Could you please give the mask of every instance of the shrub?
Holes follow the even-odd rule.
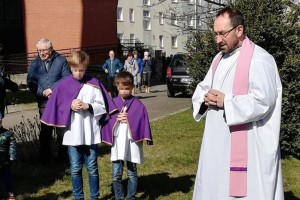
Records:
[[[39,148],[39,139],[40,127],[39,120],[37,116],[34,117],[34,121],[32,123],[28,118],[26,121],[22,115],[22,120],[19,125],[16,125],[10,130],[14,132],[15,137],[17,141],[17,157],[19,161],[24,162],[30,164],[37,164],[38,160]]]

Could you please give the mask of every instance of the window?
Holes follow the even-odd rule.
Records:
[[[130,34],[130,43],[135,43],[135,34]]]
[[[162,12],[159,12],[159,24],[162,24],[160,25],[164,24],[164,18],[163,20],[164,17]]]
[[[194,25],[194,21],[192,16],[188,16],[187,19],[188,17],[187,22],[188,26],[193,26]]]
[[[130,8],[129,11],[129,18],[130,22],[134,22],[134,9]]]
[[[144,20],[144,30],[151,30],[151,21],[149,20]]]
[[[120,43],[123,43],[123,33],[118,33],[117,36],[120,41]]]
[[[148,10],[144,10],[143,12],[143,16],[146,18],[150,18],[150,11]]]
[[[122,21],[123,21],[123,8],[122,7],[118,7],[117,10],[117,20]]]
[[[150,6],[150,0],[144,0],[144,5],[146,5]]]
[[[160,48],[163,48],[164,47],[164,43],[163,36],[161,34],[159,37],[159,44]]]
[[[171,39],[172,44],[172,48],[177,48],[178,47],[177,44],[177,36],[172,36]]]
[[[177,22],[176,15],[177,14],[173,13],[171,15],[171,24],[173,25],[177,25]]]

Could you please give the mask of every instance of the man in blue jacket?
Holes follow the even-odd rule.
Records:
[[[141,58],[139,58],[139,55],[137,51],[134,51],[133,54],[134,54],[134,58],[137,62],[139,68],[137,76],[135,78],[138,80],[134,81],[137,83],[136,87],[138,88],[140,93],[142,92],[141,85],[142,85],[142,81],[143,67],[143,62]]]
[[[115,85],[114,81],[117,74],[118,73],[123,70],[123,66],[119,59],[115,58],[115,54],[113,50],[112,49],[109,53],[109,56],[110,58],[106,60],[102,67],[106,74],[108,74],[108,79],[109,89],[113,98],[117,96],[118,96],[118,91],[116,86]]]
[[[39,111],[40,117],[43,112],[48,99],[51,95],[54,88],[61,79],[71,74],[66,58],[58,53],[53,49],[52,42],[48,39],[40,39],[36,44],[38,55],[30,64],[29,70],[27,78],[27,85],[30,90],[36,97],[38,102]],[[53,127],[48,126],[42,123],[41,122],[40,138],[39,136],[40,144],[40,157],[39,159],[42,164],[47,164],[51,159],[51,146]],[[61,141],[62,137],[58,132],[60,132],[57,130],[58,145],[61,145]]]

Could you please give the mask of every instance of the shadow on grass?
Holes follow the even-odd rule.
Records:
[[[106,144],[101,144],[100,146],[99,144],[98,151],[98,157],[102,157],[106,155],[111,153],[111,146],[105,145]]]
[[[155,174],[144,176],[139,177],[138,182],[139,180],[138,192],[142,192],[143,193],[141,197],[138,199],[156,199],[160,196],[166,196],[172,193],[177,192],[188,193],[191,189],[194,183],[193,179],[195,175],[187,175],[179,177],[171,177],[170,178],[169,173],[158,173],[160,174]]]
[[[29,200],[53,200],[64,199],[68,198],[72,195],[72,191],[65,191],[59,194],[52,193],[48,193],[45,195],[44,195],[37,197],[27,197],[25,198],[24,196],[24,199]]]
[[[67,161],[64,163],[53,163],[47,166],[37,165],[31,165],[20,162],[17,162],[12,165],[12,171],[14,191],[16,195],[23,199],[38,199],[53,200],[58,199],[58,197],[69,197],[72,195],[72,191],[66,191],[60,194],[48,193],[44,195],[35,198],[26,196],[29,194],[33,194],[44,188],[47,188],[51,186],[58,180],[62,180],[64,176],[67,172],[69,165]]]
[[[167,196],[171,194],[176,192],[189,193],[194,183],[193,179],[196,177],[193,175],[187,175],[179,177],[171,177],[170,178],[169,173],[158,173],[160,174],[155,174],[143,176],[138,177],[138,189],[137,193],[142,195],[138,195],[137,199],[142,200],[151,200],[156,199],[161,196]],[[113,198],[113,191],[111,194],[103,197],[102,199],[104,200],[108,200]],[[124,188],[127,188],[127,179],[123,181],[124,185]],[[126,189],[124,189],[125,194],[126,193]]]
[[[55,191],[42,194],[40,194],[36,197],[33,197],[31,194],[40,193],[42,189],[51,187],[58,180],[63,180],[65,175],[69,175],[69,160],[54,160],[48,166],[44,166],[36,163],[36,161],[26,163],[25,161],[21,159],[12,165],[12,171],[14,191],[17,196],[21,199],[32,200],[49,200],[66,199],[72,197],[72,192],[73,191],[69,190],[59,193]],[[104,145],[98,147],[99,153],[99,157],[109,154],[111,147]],[[0,191],[5,190],[2,187]]]
[[[288,200],[300,200],[300,198],[296,197],[293,193],[294,192],[288,191],[290,192],[284,192],[285,199]]]
[[[39,164],[38,160],[39,154],[39,138],[40,128],[37,115],[33,121],[29,120],[24,120],[18,125],[14,126],[13,131],[17,141],[18,157],[17,162],[13,163],[12,168],[14,191],[18,198],[19,199],[43,199],[47,200],[66,199],[66,196],[71,197],[73,191],[65,191],[64,193],[59,191],[51,191],[48,193],[43,192],[42,190],[53,186],[57,180],[63,180],[67,177],[69,179],[69,176],[64,176],[69,174],[69,161],[67,153],[67,146],[58,145],[57,134],[53,134],[53,139],[51,143],[51,153],[54,158],[47,158],[50,164],[46,165]],[[99,147],[99,158],[110,153],[110,147],[103,145]],[[34,197],[36,193],[38,193],[38,198]],[[57,157],[58,153],[60,156]]]

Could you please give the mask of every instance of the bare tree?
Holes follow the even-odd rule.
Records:
[[[175,28],[177,35],[182,34],[189,34],[194,31],[200,31],[207,30],[209,21],[220,7],[224,7],[227,3],[231,3],[231,0],[203,0],[201,4],[199,0],[195,0],[193,4],[188,0],[177,0],[176,3],[171,4],[166,0],[159,0],[152,4],[152,8],[156,10],[159,8],[163,8],[163,16],[166,21],[166,23]]]

